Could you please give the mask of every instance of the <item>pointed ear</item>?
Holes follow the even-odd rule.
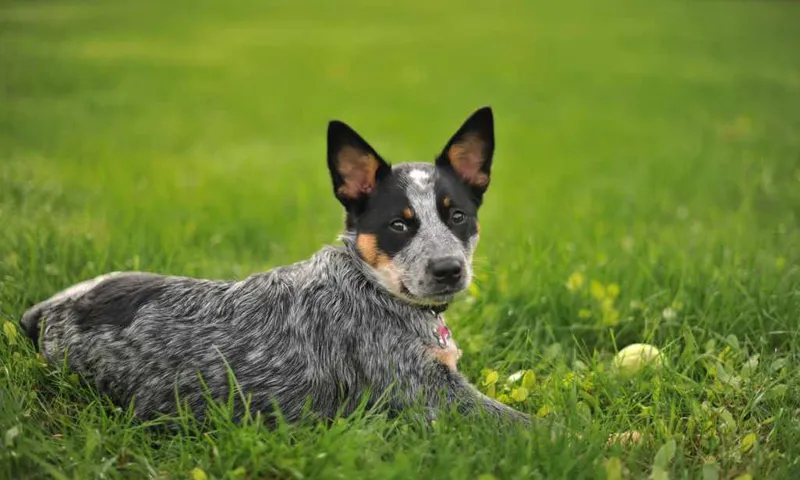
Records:
[[[328,126],[327,139],[328,144],[327,148],[328,164],[333,183],[334,193],[341,203],[347,208],[364,199],[374,190],[377,184],[391,172],[391,168],[363,138],[345,123],[338,121],[331,121]]]
[[[472,114],[450,140],[436,161],[436,165],[446,169],[450,169],[471,188],[479,203],[489,184],[494,145],[493,113],[490,107],[483,107]]]

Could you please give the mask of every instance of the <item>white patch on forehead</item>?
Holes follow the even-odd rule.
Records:
[[[414,211],[416,216],[422,221],[423,229],[427,227],[426,223],[435,222],[438,217],[435,200],[435,195],[433,187],[433,179],[431,173],[421,169],[412,169],[407,174],[407,187],[405,192]]]
[[[409,178],[415,182],[420,188],[425,188],[428,183],[429,183],[430,179],[430,174],[424,170],[418,169],[412,169],[408,174]]]
[[[420,226],[415,239],[425,246],[425,250],[448,250],[457,247],[457,240],[440,217],[436,202],[436,195],[434,189],[434,173],[420,169],[413,169],[408,172],[408,187],[406,191],[407,197],[416,217],[418,218]]]

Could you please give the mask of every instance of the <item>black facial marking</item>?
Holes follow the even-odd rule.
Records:
[[[439,169],[434,187],[437,208],[440,218],[464,245],[468,245],[469,239],[477,233],[477,212],[479,207],[469,187],[457,178],[450,169]],[[452,221],[452,214],[456,211],[463,212],[466,217],[462,223],[457,224]]]
[[[87,328],[95,325],[108,324],[124,327],[130,325],[141,306],[155,299],[164,293],[167,287],[164,277],[156,275],[139,273],[134,273],[110,277],[102,281],[76,301],[73,310],[77,316],[77,324],[82,327]]]
[[[419,229],[419,220],[415,217],[407,220],[404,216],[404,210],[410,206],[404,187],[397,175],[390,175],[380,184],[376,190],[367,200],[363,209],[355,215],[349,216],[348,223],[360,233],[376,235],[377,244],[380,251],[391,257],[403,249],[413,237]],[[392,221],[401,220],[407,227],[406,231],[401,232],[392,228]]]

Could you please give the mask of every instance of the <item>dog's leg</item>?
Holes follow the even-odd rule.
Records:
[[[410,372],[397,382],[394,398],[397,407],[402,408],[408,407],[421,400],[429,412],[435,412],[444,409],[455,408],[460,412],[466,415],[478,415],[483,414],[499,420],[517,424],[530,425],[532,420],[529,415],[518,411],[484,395],[462,375],[437,362],[428,362],[415,374]]]
[[[506,405],[479,392],[476,387],[471,384],[459,373],[449,373],[455,378],[451,379],[453,402],[457,408],[467,414],[482,413],[500,420],[527,425],[531,425],[531,419],[529,415],[514,409]]]
[[[479,409],[502,419],[524,424],[528,426],[531,425],[531,418],[529,415],[512,408],[479,392],[473,385],[469,384],[463,379],[474,396],[478,397],[479,403]]]

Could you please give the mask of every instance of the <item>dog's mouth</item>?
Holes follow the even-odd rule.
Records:
[[[436,305],[450,302],[454,296],[463,290],[462,288],[452,287],[442,287],[432,292],[428,292],[423,296],[411,292],[402,280],[400,282],[400,292],[405,297],[416,303]]]

